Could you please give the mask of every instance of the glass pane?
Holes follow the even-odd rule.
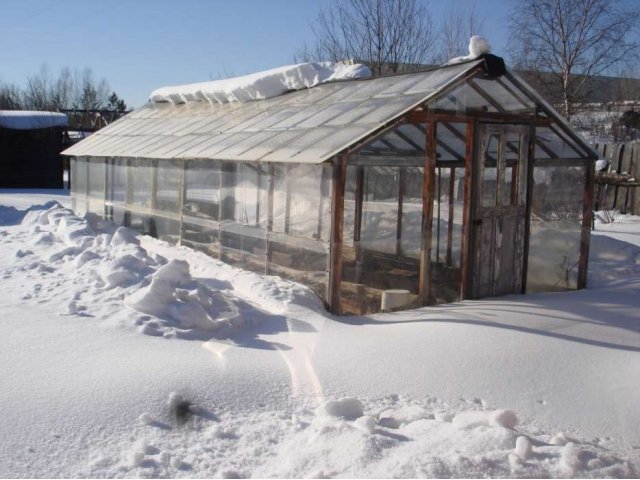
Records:
[[[362,248],[375,251],[396,254],[398,232],[398,203],[400,172],[398,167],[367,167],[365,170],[360,244]]]
[[[179,162],[174,160],[158,160],[156,166],[156,192],[155,209],[161,211],[173,213],[179,215],[180,192],[181,166]]]
[[[586,167],[554,167],[535,167],[533,192],[527,285],[527,292],[564,290],[577,288],[577,279],[583,203],[583,192],[586,175]]]
[[[221,180],[220,167],[220,162],[215,160],[204,160],[200,161],[189,161],[186,163],[185,180],[185,198],[184,213],[185,217],[195,217],[215,220],[219,220],[220,194],[220,184]]]
[[[148,159],[138,159],[136,160],[131,160],[128,171],[129,175],[128,182],[131,182],[132,197],[130,200],[132,208],[141,207],[151,208],[152,188],[152,177],[153,171]]]
[[[482,182],[481,190],[482,194],[482,207],[493,207],[497,205],[498,158],[499,154],[500,136],[497,134],[491,134],[486,137],[483,155]]]
[[[88,192],[89,196],[87,204],[87,211],[91,212],[103,217],[105,213],[104,209],[105,191],[105,163],[103,158],[92,158],[88,163]]]
[[[84,215],[86,211],[87,172],[87,162],[85,157],[76,157],[71,160],[71,166],[72,170],[71,174],[72,190],[72,206],[75,212],[79,215]]]
[[[401,235],[401,255],[418,259],[419,257],[421,248],[422,208],[422,193],[424,172],[424,168],[420,167],[404,167],[402,212]]]
[[[524,188],[521,187],[524,185],[524,179],[521,175],[523,182],[519,182],[518,178],[520,174],[521,161],[520,156],[522,149],[522,135],[510,132],[505,134],[505,168],[504,179],[502,185],[501,206],[512,206],[524,203]]]

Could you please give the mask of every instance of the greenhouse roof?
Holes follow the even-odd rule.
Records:
[[[473,75],[483,72],[484,59],[471,61],[424,71],[370,79],[350,80],[324,84],[266,99],[246,102],[216,103],[203,101],[175,104],[171,102],[151,102],[64,151],[64,155],[76,156],[166,159],[210,159],[238,161],[320,164],[384,130],[405,114],[431,101],[434,108],[457,111],[461,108],[481,108],[487,112],[534,113],[536,104],[528,96],[516,93],[523,87],[515,85],[505,78],[497,82]],[[582,140],[575,140],[586,154],[580,156],[590,157],[589,148]],[[564,123],[547,104],[543,105],[557,123]],[[536,103],[544,102],[536,96]],[[492,99],[487,109],[487,98]]]

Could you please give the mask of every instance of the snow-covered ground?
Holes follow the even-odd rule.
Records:
[[[640,471],[640,218],[625,216],[598,226],[593,238],[588,290],[577,292],[504,297],[366,317],[331,317],[307,288],[280,279],[243,272],[188,249],[172,246],[90,218],[78,218],[67,208],[70,199],[61,192],[0,191],[0,327],[0,476],[7,477],[525,477],[633,477]]]

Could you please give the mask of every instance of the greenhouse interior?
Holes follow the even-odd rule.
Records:
[[[232,104],[151,102],[63,152],[71,157],[72,204],[76,213],[90,213],[174,244],[185,245],[240,268],[297,281],[313,289],[332,313],[359,315],[515,293],[580,289],[586,284],[594,161],[598,156],[535,91],[516,75],[500,67],[500,58],[492,57],[424,71],[363,80],[335,82],[265,100]]]

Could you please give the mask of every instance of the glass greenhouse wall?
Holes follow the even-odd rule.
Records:
[[[331,221],[329,214],[330,165],[305,165],[257,164],[211,160],[188,161],[136,159],[74,158],[72,162],[72,208],[80,214],[91,213],[171,243],[185,245],[242,268],[264,274],[274,274],[306,284],[324,298],[327,280],[328,240]]]
[[[90,213],[175,244],[185,245],[243,269],[298,281],[312,288],[335,314],[360,314],[514,293],[575,289],[585,287],[589,237],[593,153],[550,108],[511,75],[491,79],[477,64],[461,77],[462,68],[378,79],[359,88],[348,82],[309,90],[308,98],[297,92],[253,106],[265,111],[255,117],[238,106],[199,106],[191,112],[144,106],[137,119],[114,125],[112,135],[96,134],[91,141],[96,154],[71,156],[72,206],[79,214]],[[224,121],[238,123],[218,136],[206,124]],[[443,82],[454,77],[446,91],[433,93],[431,81]],[[431,100],[416,104],[420,87],[435,95]],[[288,122],[288,129],[271,128],[275,120]],[[187,144],[191,145],[180,159],[171,157]],[[205,118],[184,123],[194,111]],[[148,148],[149,158],[131,158]],[[193,157],[208,154],[235,160]],[[206,117],[209,108],[223,116]],[[355,124],[344,123],[346,114]],[[396,118],[399,107],[407,109]]]

